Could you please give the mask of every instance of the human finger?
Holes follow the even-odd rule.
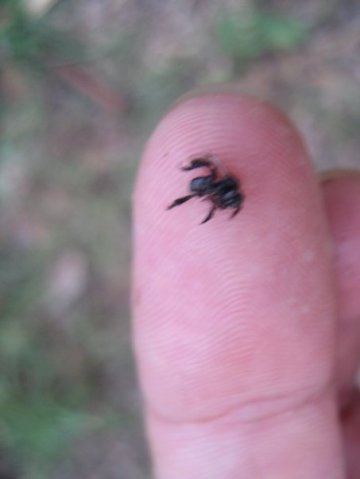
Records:
[[[135,197],[134,316],[135,348],[146,405],[148,428],[158,477],[162,479],[193,478],[220,479],[251,478],[343,478],[343,467],[332,380],[333,374],[335,309],[330,244],[317,183],[301,141],[290,123],[280,114],[261,102],[232,93],[202,95],[180,103],[162,121],[148,143],[138,176]],[[214,155],[223,168],[238,178],[246,198],[242,212],[230,222],[227,211],[216,212],[215,218],[204,225],[198,225],[206,211],[206,204],[193,200],[170,211],[165,208],[177,197],[185,194],[191,176],[177,168],[192,158],[208,154]]]

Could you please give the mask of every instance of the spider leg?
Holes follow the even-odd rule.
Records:
[[[205,218],[200,224],[204,224],[205,223],[211,219],[217,207],[216,206],[215,204],[211,209],[208,214]]]
[[[211,161],[206,159],[200,158],[196,158],[198,159],[193,159],[188,165],[181,168],[182,170],[187,171],[197,168],[204,167],[213,167],[213,165]]]
[[[174,207],[182,204],[189,200],[195,196],[197,195],[191,194],[177,199],[173,201],[174,202],[167,207],[168,210]]]
[[[203,158],[196,158],[198,159],[193,159],[188,165],[181,168],[184,171],[189,171],[198,168],[203,167],[207,167],[210,169],[212,178],[214,181],[217,175],[217,169],[214,165],[211,160]]]
[[[230,218],[232,218],[236,215],[237,215],[241,208],[241,206],[238,206],[232,214]]]

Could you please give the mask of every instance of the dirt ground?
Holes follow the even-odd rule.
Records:
[[[334,168],[360,168],[360,123],[360,5],[354,0],[304,0],[296,3],[283,0],[204,1],[136,0],[1,0],[0,5],[0,326],[0,479],[145,479],[151,476],[141,419],[141,400],[136,383],[130,340],[129,283],[132,184],[145,140],[171,102],[191,88],[222,82],[235,82],[241,90],[269,100],[288,114],[302,133],[318,171]]]

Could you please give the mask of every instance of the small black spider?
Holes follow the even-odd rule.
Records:
[[[210,220],[216,209],[234,208],[235,210],[231,216],[232,219],[240,210],[245,197],[239,190],[239,184],[235,177],[228,174],[220,178],[218,170],[209,156],[208,158],[197,158],[192,160],[189,165],[181,168],[183,171],[187,171],[202,167],[206,167],[210,169],[210,174],[193,178],[190,183],[189,188],[191,194],[176,199],[166,208],[169,209],[182,204],[194,197],[203,197],[211,202],[212,206],[208,214],[201,223],[202,224]]]

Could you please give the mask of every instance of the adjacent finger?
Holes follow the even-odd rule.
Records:
[[[349,173],[345,176],[337,177],[323,181],[323,191],[328,218],[335,244],[335,259],[339,297],[339,318],[337,360],[336,369],[344,437],[346,459],[348,472],[347,479],[356,479],[360,477],[360,403],[359,384],[356,384],[356,374],[359,368],[360,360],[360,298],[359,294],[360,286],[360,218],[359,214],[360,196],[360,176]]]
[[[342,403],[346,405],[348,397],[354,388],[355,375],[360,363],[360,297],[359,293],[360,287],[360,217],[359,213],[360,197],[360,175],[349,175],[326,180],[322,184],[327,214],[335,246],[335,263],[337,275],[339,327],[338,334],[337,363],[336,361],[338,387]]]

